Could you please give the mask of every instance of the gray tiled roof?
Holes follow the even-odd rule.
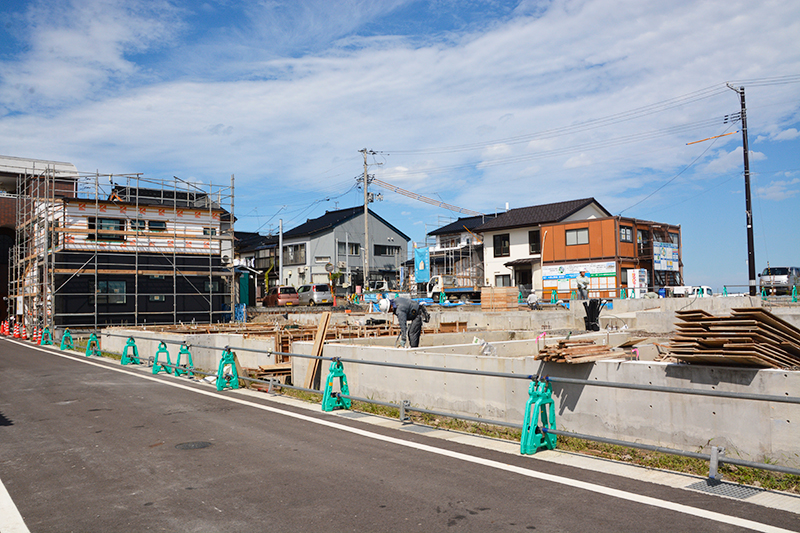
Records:
[[[606,209],[593,198],[586,198],[574,200],[512,209],[500,214],[495,218],[478,227],[475,231],[480,232],[519,227],[532,226],[561,221],[585,207],[594,204],[608,216],[612,216]]]
[[[461,233],[465,228],[470,231],[474,231],[479,226],[496,217],[498,214],[488,214],[478,216],[458,218],[456,221],[436,229],[428,233],[428,235],[444,235]]]
[[[285,238],[290,238],[313,235],[321,232],[330,230],[351,219],[363,213],[363,207],[359,206],[351,208],[333,211],[328,211],[323,215],[317,218],[308,220],[303,224],[283,233]],[[370,214],[397,233],[408,242],[410,238],[369,209]]]

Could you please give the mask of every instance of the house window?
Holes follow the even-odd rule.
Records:
[[[529,252],[532,256],[532,254],[537,254],[541,253],[540,229],[528,231],[529,247]]]
[[[566,246],[589,244],[589,232],[588,228],[580,228],[578,229],[566,230]]]
[[[213,293],[219,292],[219,282],[217,281],[210,282],[205,280],[204,285],[204,291],[207,292],[215,292]]]
[[[302,265],[306,265],[306,253],[305,244],[285,245],[283,248],[283,260],[285,266]]]
[[[628,226],[620,226],[620,242],[625,242],[632,243],[633,241],[632,231],[632,227]]]
[[[673,244],[679,245],[680,243],[680,237],[678,233],[674,233],[670,232],[669,234],[670,240]]]
[[[164,302],[167,296],[163,295],[158,294],[160,295],[149,295],[149,301],[152,302]]]
[[[331,262],[331,260],[330,256],[316,256],[315,259],[315,263],[322,264],[326,264]]]
[[[360,255],[360,243],[352,243],[338,242],[338,251],[339,255],[345,255],[346,249],[350,248],[349,249],[348,255]]]
[[[511,278],[510,274],[505,274],[503,275],[495,275],[495,287],[511,287]]]
[[[99,281],[97,291],[97,304],[126,304],[126,285],[125,281]]]
[[[150,221],[149,222],[149,229],[152,231],[164,231],[168,228],[165,221],[156,221],[152,220]]]
[[[374,245],[374,256],[395,256],[400,255],[401,248],[399,246],[379,245]]]
[[[115,241],[121,241],[125,240],[124,232],[126,227],[124,219],[101,218],[93,217],[88,217],[88,230],[97,231],[97,235],[91,234],[87,236],[87,240],[92,240]],[[121,232],[118,234],[111,232]]]
[[[493,237],[493,241],[494,257],[505,257],[510,255],[510,234],[500,234]]]
[[[216,235],[216,229],[214,228],[203,228],[203,234],[212,236]]]
[[[134,220],[130,220],[130,227],[132,231],[141,231],[146,230],[146,220],[136,219]]]

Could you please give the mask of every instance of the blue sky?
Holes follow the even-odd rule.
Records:
[[[591,196],[615,214],[682,225],[686,283],[722,287],[748,284],[741,133],[691,145],[687,143],[741,129],[739,123],[725,123],[724,115],[739,112],[739,98],[725,83],[746,87],[757,267],[800,264],[800,46],[800,11],[793,1],[487,1],[315,1],[49,0],[0,3],[4,23],[0,51],[0,154],[72,162],[82,171],[108,173],[141,172],[148,176],[223,184],[236,175],[238,230],[276,230],[280,217],[288,229],[329,210],[359,205],[362,197],[354,180],[363,170],[362,147],[379,152],[370,159],[370,173],[389,183],[450,204],[483,212]],[[453,214],[375,187],[385,198],[372,208],[416,241]]]

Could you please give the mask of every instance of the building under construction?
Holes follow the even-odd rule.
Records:
[[[234,182],[224,185],[191,183],[178,179],[154,180],[139,174],[111,175],[78,173],[71,164],[4,157],[0,158],[0,202],[8,265],[7,312],[27,325],[91,328],[108,325],[196,322],[207,323],[230,319],[230,303],[235,300],[233,261]],[[10,250],[7,245],[9,214],[13,213],[14,240]]]

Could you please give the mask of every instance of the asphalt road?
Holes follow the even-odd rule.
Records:
[[[579,532],[800,531],[799,515],[723,498],[549,463],[391,429],[274,402],[269,397],[233,391],[218,392],[208,385],[123,367],[120,363],[39,349],[0,338],[0,480],[31,532],[201,531],[238,532],[269,531],[518,531]],[[0,532],[25,530],[5,511],[0,518]]]

